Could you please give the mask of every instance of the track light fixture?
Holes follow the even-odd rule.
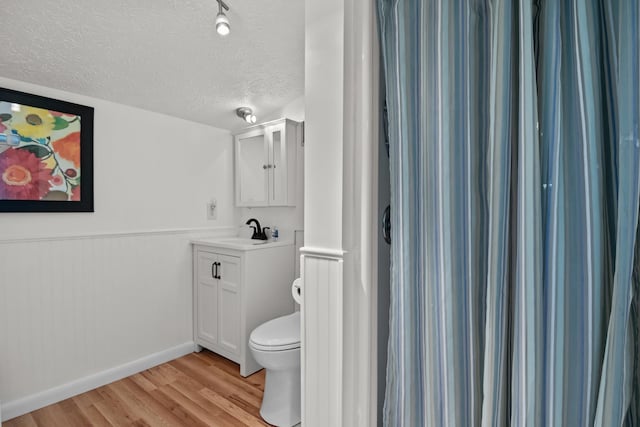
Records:
[[[215,23],[216,25],[216,30],[219,35],[224,36],[228,35],[230,32],[230,24],[228,18],[223,11],[224,7],[224,10],[229,11],[229,7],[221,0],[217,0],[219,7],[219,11],[216,17]]]
[[[245,121],[250,124],[256,123],[257,118],[256,117],[253,113],[252,109],[248,107],[239,107],[241,108],[237,108],[236,112],[237,116],[241,118]]]

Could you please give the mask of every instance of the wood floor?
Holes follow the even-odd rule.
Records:
[[[269,426],[260,417],[259,412],[264,386],[264,370],[246,378],[239,376],[239,366],[213,353],[204,350],[200,353],[194,353],[85,393],[5,422],[2,427],[40,426],[45,427],[113,426]]]

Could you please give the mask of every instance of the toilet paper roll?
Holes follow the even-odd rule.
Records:
[[[297,278],[293,283],[291,289],[292,294],[293,298],[296,302],[296,303],[301,304],[302,302],[301,290],[301,286],[302,282],[301,283],[301,278]]]

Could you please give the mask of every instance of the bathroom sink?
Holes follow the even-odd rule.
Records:
[[[201,239],[192,240],[192,243],[216,247],[240,250],[255,250],[266,247],[283,246],[293,244],[289,241],[285,241],[281,240],[275,241],[270,240],[266,241],[262,240],[252,239],[245,237],[239,237],[225,237]]]
[[[229,243],[231,244],[246,245],[259,245],[266,244],[269,242],[265,240],[259,240],[247,238],[233,237],[231,238],[225,238],[217,239],[221,242]]]

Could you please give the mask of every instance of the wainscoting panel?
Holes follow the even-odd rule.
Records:
[[[343,266],[342,253],[310,248],[302,248],[302,299],[301,309],[302,325],[302,391],[303,395],[302,424],[306,427],[334,426],[338,427],[342,426],[342,377],[343,341],[342,325],[343,311],[342,270]]]
[[[104,235],[0,241],[0,399],[3,408],[2,415],[7,419],[37,408],[29,406],[49,404],[55,393],[43,400],[49,390],[60,390],[64,398],[65,384],[77,384],[85,378],[102,378],[112,382],[118,375],[112,369],[122,366],[141,366],[188,350],[192,339],[191,238],[229,234],[229,227],[218,230],[175,230]],[[41,397],[29,403],[32,396]],[[138,360],[149,361],[136,365]],[[99,376],[108,370],[109,375]]]

